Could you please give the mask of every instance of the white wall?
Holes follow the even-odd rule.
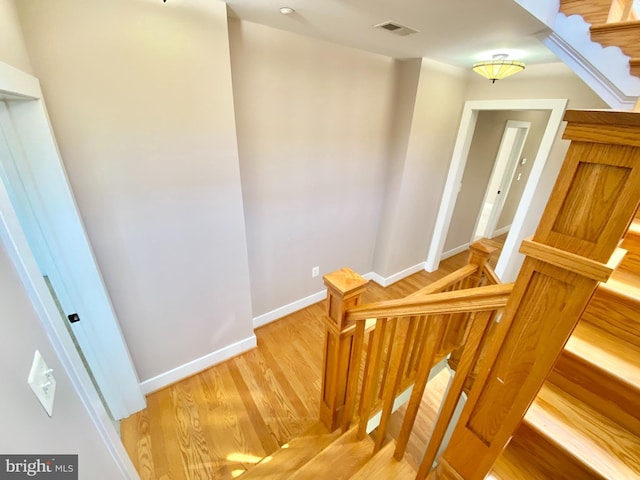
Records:
[[[319,266],[321,275],[348,266],[363,274],[371,271],[374,247],[383,195],[383,185],[388,151],[394,68],[393,59],[234,19],[230,24],[231,57],[246,224],[247,228],[254,314],[259,315],[322,290],[322,277],[311,278],[312,267]]]
[[[82,475],[92,478],[110,480],[122,477],[64,371],[36,314],[17,274],[10,263],[4,245],[0,241],[0,321],[2,328],[0,339],[0,383],[2,390],[0,397],[0,423],[2,430],[0,437],[0,452],[7,454],[78,454]],[[18,21],[13,0],[0,0],[0,60],[26,72],[31,72],[31,66]],[[26,382],[36,348],[40,350],[49,366],[54,370],[57,381],[56,396],[53,417],[49,418]]]
[[[423,59],[421,67],[406,156],[401,176],[395,177],[400,185],[388,187],[386,202],[391,202],[392,208],[385,209],[381,230],[386,230],[387,237],[376,251],[376,272],[387,277],[425,261],[449,165],[464,102],[466,70]]]
[[[59,0],[52,2],[21,0],[17,7],[36,76],[40,79],[65,166],[92,244],[140,378],[146,380],[252,335],[249,277],[232,93],[226,10],[223,2],[196,0],[169,3],[120,0],[89,2],[82,0]]]

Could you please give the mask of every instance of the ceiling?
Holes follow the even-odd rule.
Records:
[[[274,0],[226,0],[231,15],[249,21],[396,58],[408,58],[425,57],[445,63],[462,67],[470,67],[474,62],[490,59],[492,54],[499,52],[509,53],[511,58],[530,63],[547,63],[559,61],[534,35],[546,29],[543,24],[529,14],[513,0]],[[392,21],[419,31],[415,34],[402,37],[373,26],[387,21]],[[279,7],[289,6],[296,12],[287,16],[280,14]]]

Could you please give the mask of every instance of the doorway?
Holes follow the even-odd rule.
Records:
[[[145,402],[138,380],[76,208],[53,136],[37,79],[0,62],[0,211],[0,237],[41,321],[42,326],[72,383],[109,450],[121,469],[124,479],[138,477],[121,443],[119,436],[91,380],[69,333],[71,327],[103,395],[105,404],[117,420],[145,407]],[[65,324],[66,316],[77,312],[81,320],[70,326]],[[47,282],[51,285],[64,312],[62,316]]]
[[[508,230],[496,232],[497,225],[503,210],[518,164],[526,159],[520,159],[531,126],[531,122],[524,122],[509,120],[505,127],[484,198],[474,232],[472,236],[472,242],[484,238],[491,238]]]
[[[478,117],[481,111],[530,110],[543,110],[549,112],[549,120],[544,131],[537,153],[532,161],[531,169],[515,212],[509,233],[496,268],[496,272],[503,282],[513,281],[516,277],[524,257],[518,253],[518,248],[524,238],[533,234],[537,225],[548,195],[547,182],[540,182],[544,175],[553,176],[554,169],[558,168],[562,158],[553,157],[554,162],[549,164],[549,168],[545,171],[556,136],[559,130],[567,103],[567,99],[543,99],[541,100],[505,100],[467,101],[464,106],[460,125],[443,193],[425,266],[426,271],[434,271],[438,268],[456,204]]]

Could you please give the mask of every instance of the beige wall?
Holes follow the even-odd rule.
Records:
[[[550,111],[480,111],[478,118],[462,180],[462,187],[458,195],[444,248],[444,253],[463,246],[470,242],[477,219],[482,209],[482,204],[507,121],[512,120],[530,122],[531,126],[521,156],[529,161],[523,166],[518,164],[497,228],[509,225],[514,215],[532,166],[550,115]],[[519,172],[522,176],[518,182],[517,178]]]
[[[40,80],[69,178],[123,331],[141,380],[148,379],[252,335],[249,277],[233,104],[225,3],[194,0],[167,3],[118,0],[91,3],[84,0],[59,0],[52,2],[21,0],[17,7],[36,75]]]
[[[117,467],[107,450],[84,406],[65,373],[36,314],[17,274],[10,262],[3,244],[0,241],[0,317],[2,324],[2,335],[0,339],[0,383],[2,390],[0,397],[0,423],[2,430],[0,437],[0,452],[7,454],[78,454],[80,468],[85,476],[99,480],[109,480],[122,477]],[[30,73],[31,65],[17,19],[15,6],[12,0],[0,0],[0,61]],[[49,418],[26,382],[36,348],[40,350],[45,360],[55,373],[57,383],[53,417]]]
[[[385,187],[385,196],[378,229],[373,267],[376,273],[386,272],[389,263],[393,257],[395,250],[393,243],[399,240],[394,234],[394,226],[402,186],[408,147],[422,65],[422,58],[408,60],[395,62],[394,87],[394,106],[392,114]]]
[[[14,0],[0,0],[0,61],[8,64],[18,69],[31,74],[33,73],[30,60],[28,56],[26,47],[22,33],[21,27],[18,21],[17,9]]]
[[[383,242],[377,246],[375,264],[377,273],[386,277],[425,261],[433,230],[457,132],[463,105],[466,79],[466,70],[423,59],[419,73],[419,80],[410,131],[406,156],[401,174],[390,177],[390,181],[400,181],[398,186],[388,185],[386,202],[392,202],[385,210],[381,229],[387,232]]]
[[[394,63],[393,59],[234,19],[230,24],[232,67],[242,181],[248,240],[254,315],[260,315],[323,289],[322,277],[311,278],[312,267],[319,266],[321,275],[346,266],[362,273],[371,272],[374,247],[384,189],[384,176],[389,145],[390,114],[393,97]]]
[[[10,263],[4,247],[0,241],[0,315],[2,319],[2,338],[0,342],[0,382],[3,392],[0,396],[0,423],[2,430],[0,437],[0,451],[4,454],[79,454],[79,467],[83,478],[111,480],[121,478],[119,470],[107,450],[85,408],[60,363],[34,310],[17,274]],[[49,367],[53,369],[57,381],[53,417],[48,416],[27,384],[27,379],[36,348],[40,351]]]
[[[520,120],[530,122],[531,126],[520,158],[528,160],[524,165],[518,164],[504,204],[503,209],[497,223],[496,228],[499,229],[510,225],[514,217],[535,160],[541,140],[543,136],[551,113],[547,111],[530,111],[528,112],[516,112],[521,115]]]

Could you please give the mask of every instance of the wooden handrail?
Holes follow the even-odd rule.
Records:
[[[499,278],[494,270],[489,264],[485,264],[484,268],[483,269],[484,276],[486,277],[489,284],[501,284],[502,282],[500,278]]]
[[[442,292],[462,281],[478,271],[479,266],[475,264],[468,264],[421,289],[407,296],[407,298],[416,297]]]
[[[427,315],[465,313],[494,310],[504,308],[514,285],[510,283],[494,285],[434,294],[417,297],[408,297],[401,299],[378,302],[352,308],[347,311],[346,316],[347,321],[362,321],[370,318],[393,317],[399,318],[403,317]]]

